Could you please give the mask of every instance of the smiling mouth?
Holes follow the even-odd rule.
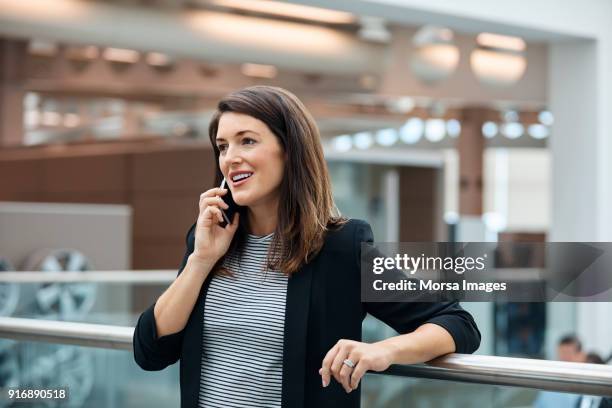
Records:
[[[253,174],[254,173],[243,173],[232,177],[232,184],[235,185],[239,185],[243,183],[250,178]]]

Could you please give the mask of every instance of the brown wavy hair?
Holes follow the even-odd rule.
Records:
[[[263,86],[254,86],[241,89],[226,96],[218,102],[217,109],[209,125],[209,137],[215,153],[216,167],[216,177],[214,187],[218,186],[223,178],[219,164],[219,151],[216,145],[216,137],[220,118],[226,111],[248,115],[263,122],[277,138],[286,156],[284,174],[281,183],[277,225],[268,255],[267,265],[269,269],[279,270],[288,275],[298,271],[303,264],[307,263],[318,254],[323,246],[326,232],[331,229],[337,229],[347,222],[347,218],[342,216],[334,203],[328,169],[324,157],[318,128],[313,118],[301,101],[292,93],[279,87]],[[241,252],[249,227],[246,207],[239,207],[240,217],[240,224],[228,251],[237,250]],[[225,269],[220,267],[225,256],[215,265],[214,271]]]

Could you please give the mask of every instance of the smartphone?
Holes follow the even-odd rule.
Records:
[[[221,208],[221,210],[224,221],[220,223],[220,226],[224,227],[229,224],[230,224],[233,219],[234,215],[238,210],[238,206],[233,199],[230,187],[226,187],[226,180],[227,179],[223,178],[220,188],[227,189],[227,193],[223,196],[220,197],[224,200],[223,201],[230,206],[226,209]]]

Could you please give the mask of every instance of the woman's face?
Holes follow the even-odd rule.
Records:
[[[222,113],[219,121],[216,142],[218,148],[220,152],[219,159],[220,169],[230,187],[234,200],[238,205],[250,207],[265,204],[273,204],[279,195],[281,182],[283,177],[285,155],[277,138],[270,130],[265,123],[253,117],[243,114],[231,112]]]

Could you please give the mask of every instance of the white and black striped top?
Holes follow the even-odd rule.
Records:
[[[234,277],[214,275],[210,283],[204,305],[203,342],[199,398],[199,407],[213,408],[244,407],[281,407],[284,324],[287,284],[288,278],[279,271],[263,271],[269,246],[274,233],[264,236],[248,235],[240,262],[230,252],[223,263],[233,272]]]

